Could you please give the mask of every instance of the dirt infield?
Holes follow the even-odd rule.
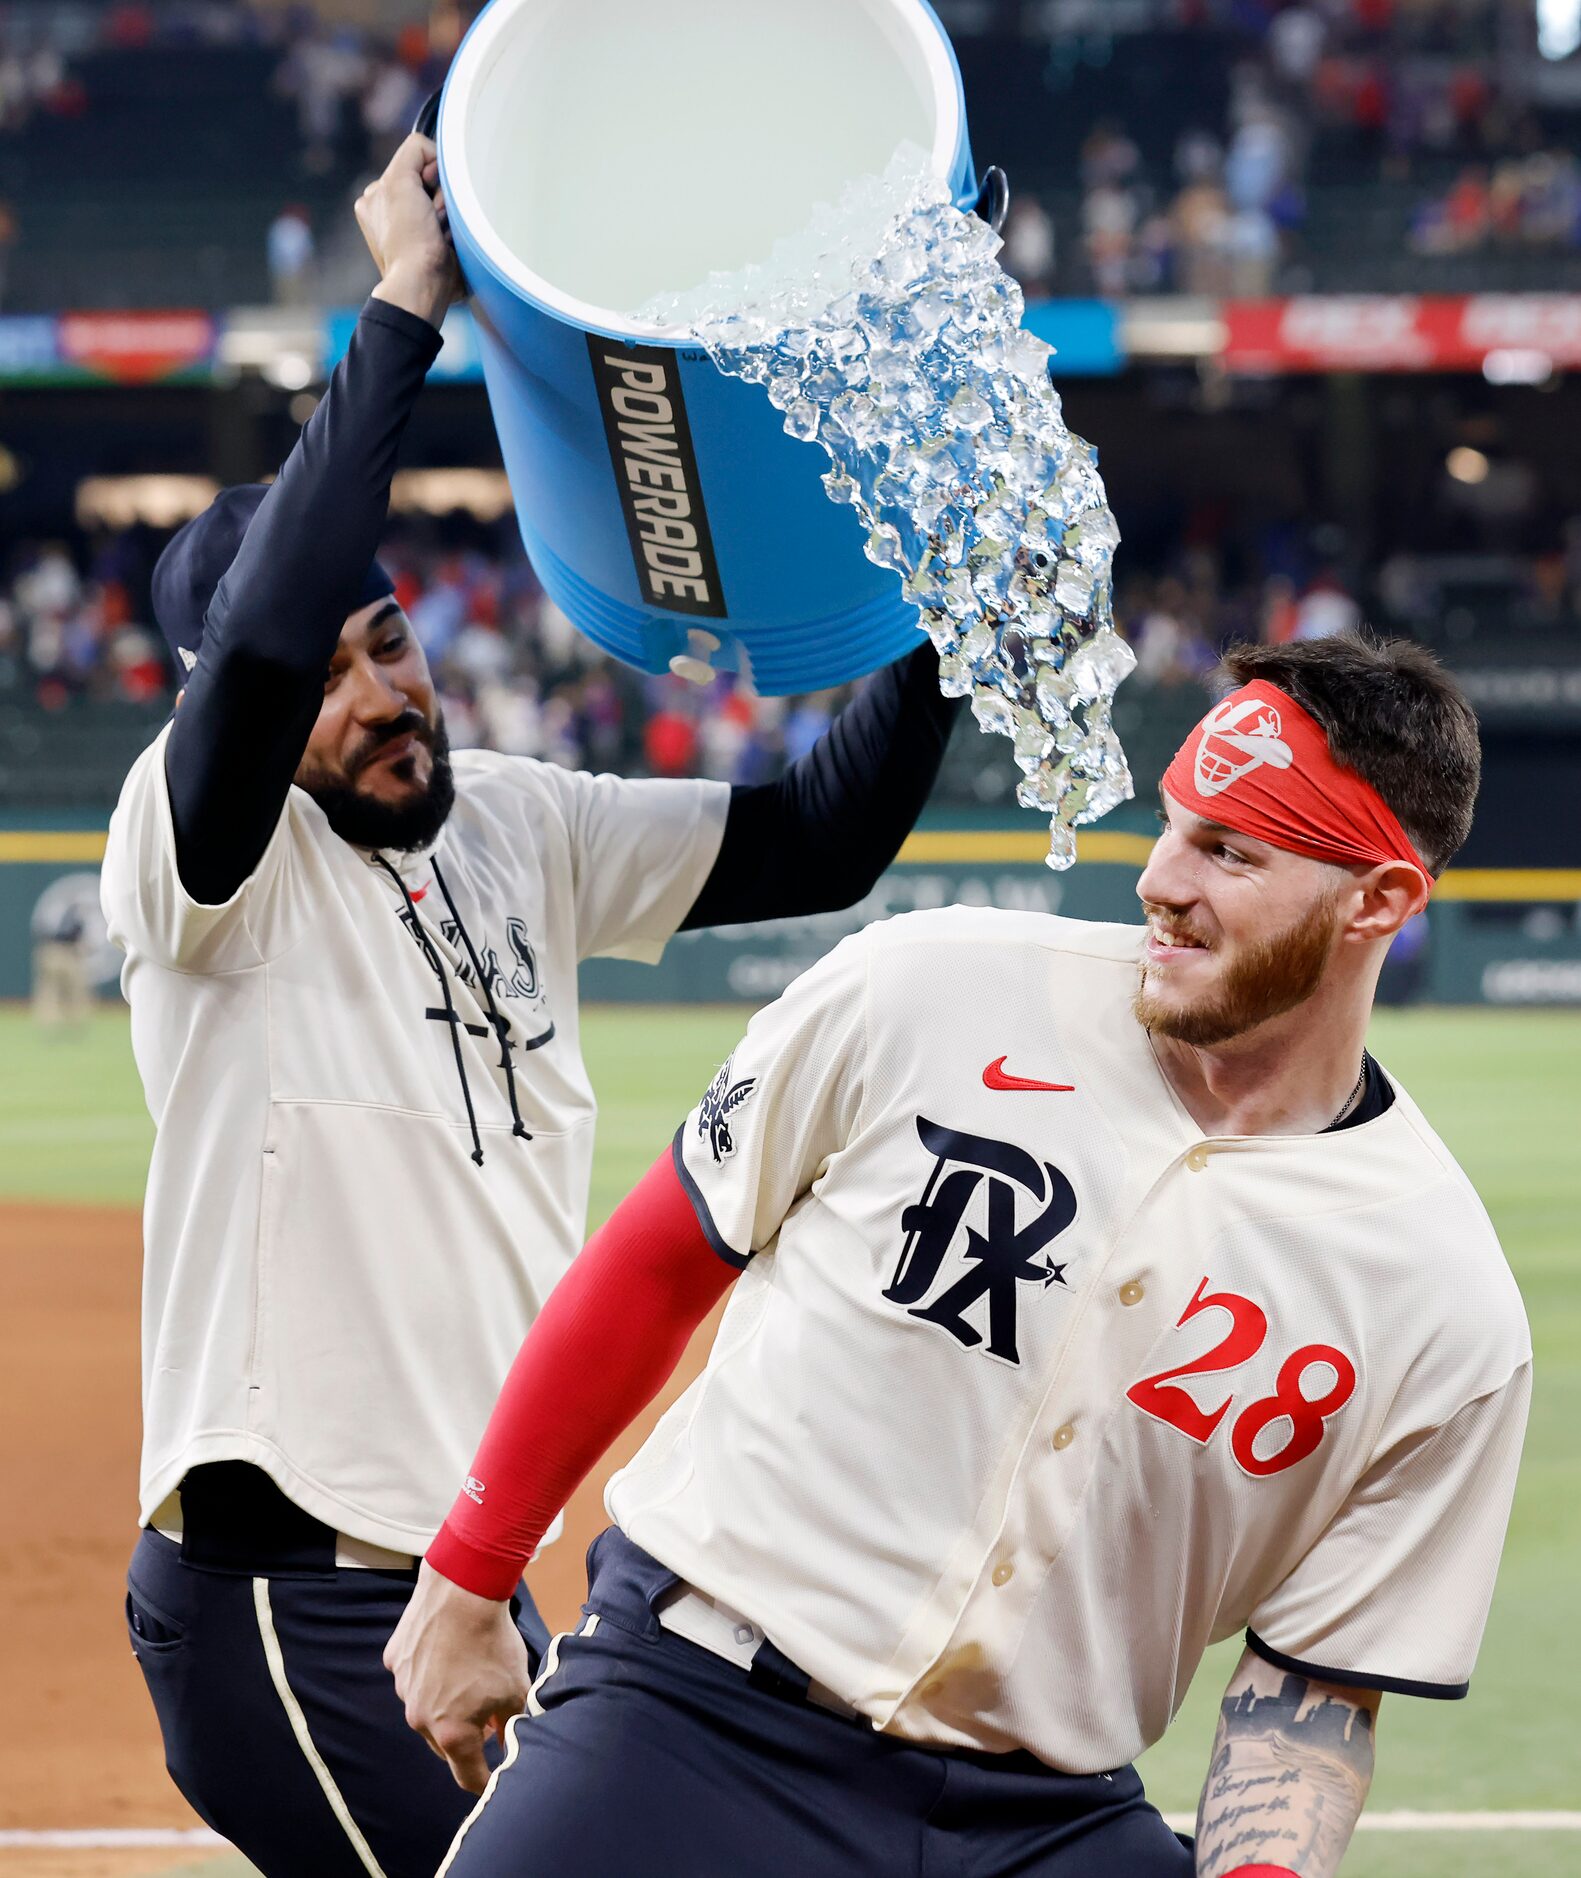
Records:
[[[197,1823],[164,1772],[158,1733],[125,1635],[123,1573],[135,1536],[138,1438],[138,1310],[140,1234],[138,1214],[118,1208],[0,1205],[0,1475],[7,1497],[0,1561],[0,1659],[5,1667],[6,1701],[0,1705],[0,1828],[186,1827]],[[604,1523],[601,1481],[638,1446],[657,1415],[696,1372],[712,1338],[712,1321],[701,1330],[669,1391],[629,1434],[568,1509],[566,1538],[550,1548],[530,1579],[551,1631],[567,1627],[584,1595],[584,1548]],[[101,1861],[92,1869],[134,1872],[138,1863]],[[161,1871],[178,1862],[164,1853]],[[47,1866],[65,1878],[66,1864]]]

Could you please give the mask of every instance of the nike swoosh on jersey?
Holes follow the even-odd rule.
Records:
[[[1024,1091],[1074,1092],[1075,1086],[1019,1077],[1006,1072],[1003,1067],[1007,1059],[1002,1056],[984,1068],[982,1079],[988,1089],[998,1091]]]

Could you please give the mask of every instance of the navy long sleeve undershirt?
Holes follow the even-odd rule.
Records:
[[[937,654],[926,640],[913,653],[877,673],[811,749],[774,782],[733,790],[719,857],[681,929],[825,912],[852,905],[869,892],[911,831],[935,781],[962,702],[943,699],[939,691]]]
[[[209,607],[200,648],[166,744],[166,767],[181,882],[193,899],[210,906],[227,900],[255,869],[273,834],[320,708],[326,675],[345,619],[354,609],[386,522],[389,488],[400,440],[441,339],[430,323],[382,301],[370,300],[362,311],[346,357],[252,521]]]
[[[193,899],[212,906],[229,898],[257,866],[274,831],[322,701],[324,679],[345,618],[353,610],[384,526],[398,445],[441,339],[426,321],[371,299],[330,386],[256,515],[208,611],[201,647],[167,743],[166,764],[181,881]],[[773,783],[733,790],[719,856],[683,926],[690,928],[834,910],[861,899],[893,858],[932,789],[959,706],[939,696],[936,656],[928,644],[875,676],[814,748]]]

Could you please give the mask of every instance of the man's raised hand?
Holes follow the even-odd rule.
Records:
[[[462,282],[448,230],[448,215],[438,180],[437,148],[432,141],[414,132],[399,146],[382,175],[363,190],[354,207],[358,223],[382,279],[374,295],[439,327],[448,308],[462,293]]]

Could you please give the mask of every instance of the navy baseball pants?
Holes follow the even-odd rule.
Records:
[[[1026,1753],[939,1752],[907,1743],[806,1701],[807,1679],[771,1647],[760,1649],[750,1673],[661,1628],[654,1608],[676,1577],[612,1528],[592,1548],[587,1612],[577,1632],[552,1641],[526,1714],[511,1722],[506,1759],[440,1868],[446,1878],[744,1878],[1136,1878],[1191,1878],[1193,1853],[1145,1799],[1134,1768],[1086,1777],[1061,1776]]]
[[[431,1878],[474,1800],[452,1778],[448,1768],[408,1726],[381,1654],[409,1599],[416,1574],[357,1569],[242,1569],[187,1563],[181,1546],[153,1531],[142,1533],[128,1572],[127,1614],[133,1647],[159,1717],[169,1774],[200,1816],[272,1878]],[[536,1672],[547,1634],[523,1587],[517,1618]]]

